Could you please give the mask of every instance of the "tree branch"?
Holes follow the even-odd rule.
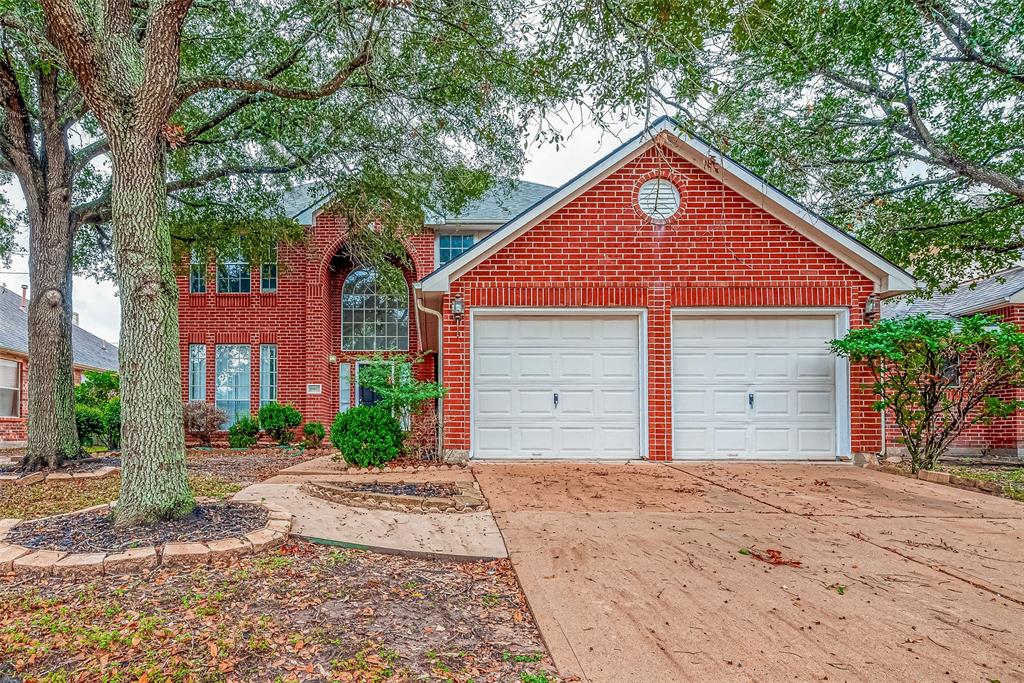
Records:
[[[1008,77],[1020,85],[1024,85],[1024,69],[1008,63],[997,57],[986,54],[970,44],[967,37],[976,31],[974,25],[956,12],[954,8],[941,0],[915,0],[915,3],[923,17],[936,25],[955,49],[963,55],[962,61],[978,64],[998,73]],[[941,61],[952,61],[952,59],[946,58]]]
[[[167,183],[167,189],[169,193],[200,187],[215,180],[230,177],[245,175],[279,175],[291,172],[300,166],[300,162],[296,160],[286,164],[277,166],[267,165],[239,165],[216,168],[191,178]]]
[[[329,96],[341,88],[356,71],[371,61],[370,41],[367,39],[358,53],[330,79],[317,88],[300,88],[288,86],[265,79],[243,79],[226,76],[212,76],[204,78],[194,79],[181,85],[178,90],[177,101],[179,105],[199,92],[217,89],[253,93],[266,93],[286,99],[297,100],[314,100]]]

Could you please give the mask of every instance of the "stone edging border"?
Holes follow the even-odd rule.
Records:
[[[916,477],[905,470],[880,464],[870,463],[865,464],[863,468],[911,478],[916,478],[920,480],[966,490],[975,490],[979,492],[1004,498],[1004,487],[996,482],[960,477],[946,472],[930,470],[919,470]]]
[[[450,497],[437,497],[389,494],[355,490],[345,486],[356,482],[310,481],[302,484],[301,489],[310,495],[340,504],[371,509],[392,510],[424,514],[473,512],[486,510],[488,505],[476,482],[449,482],[459,489],[459,493]],[[411,484],[421,482],[401,482]]]
[[[133,574],[149,571],[159,567],[202,566],[214,561],[231,560],[278,547],[285,542],[292,528],[293,515],[281,507],[267,503],[246,501],[250,504],[261,506],[268,511],[267,523],[264,527],[238,537],[202,542],[171,542],[156,546],[133,548],[117,553],[72,553],[48,550],[38,550],[4,542],[10,530],[23,520],[13,518],[0,520],[0,575],[72,577]],[[104,504],[54,517],[78,514],[111,507],[111,504]]]
[[[16,474],[0,474],[0,483],[10,483],[20,486],[26,486],[41,483],[45,481],[94,479],[104,478],[120,472],[120,467],[106,465],[92,471],[76,473],[68,472],[34,472],[24,476],[20,476]]]

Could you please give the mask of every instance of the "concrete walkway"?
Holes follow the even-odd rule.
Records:
[[[553,464],[475,465],[473,470],[491,506],[543,636],[561,673],[584,681],[969,680],[1024,680],[1024,664],[1019,654],[1024,627],[1024,504],[848,466],[756,464],[593,465]],[[778,566],[756,559],[770,548],[801,566]]]
[[[508,556],[500,534],[490,511],[459,513],[412,513],[347,506],[327,501],[304,492],[300,487],[307,481],[454,482],[473,480],[469,470],[426,470],[421,472],[388,474],[346,473],[343,466],[322,458],[288,468],[277,476],[244,489],[233,496],[236,500],[268,502],[282,506],[295,516],[292,533],[310,540],[420,557],[461,560],[489,560]]]

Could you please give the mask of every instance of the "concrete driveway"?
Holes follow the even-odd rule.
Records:
[[[757,464],[614,464],[476,464],[473,471],[488,499],[543,636],[561,673],[584,681],[665,682],[696,680],[961,681],[1024,680],[1024,542],[1024,504],[849,466]],[[771,548],[801,566],[775,565],[755,558]]]

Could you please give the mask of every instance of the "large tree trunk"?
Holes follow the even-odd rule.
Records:
[[[162,143],[130,130],[118,136],[112,146],[113,171],[112,206],[116,265],[122,316],[119,353],[122,403],[122,478],[116,515],[118,525],[140,524],[183,517],[194,509],[194,498],[187,481],[184,452],[176,279],[172,267],[170,230],[165,216],[166,196]]]
[[[81,452],[75,421],[72,340],[72,255],[73,231],[70,214],[70,190],[65,186],[49,188],[40,196],[36,188],[23,185],[30,228],[29,276],[31,297],[28,307],[28,437],[27,450],[21,464],[22,470],[33,471],[49,467],[59,467],[65,459],[77,457]]]

